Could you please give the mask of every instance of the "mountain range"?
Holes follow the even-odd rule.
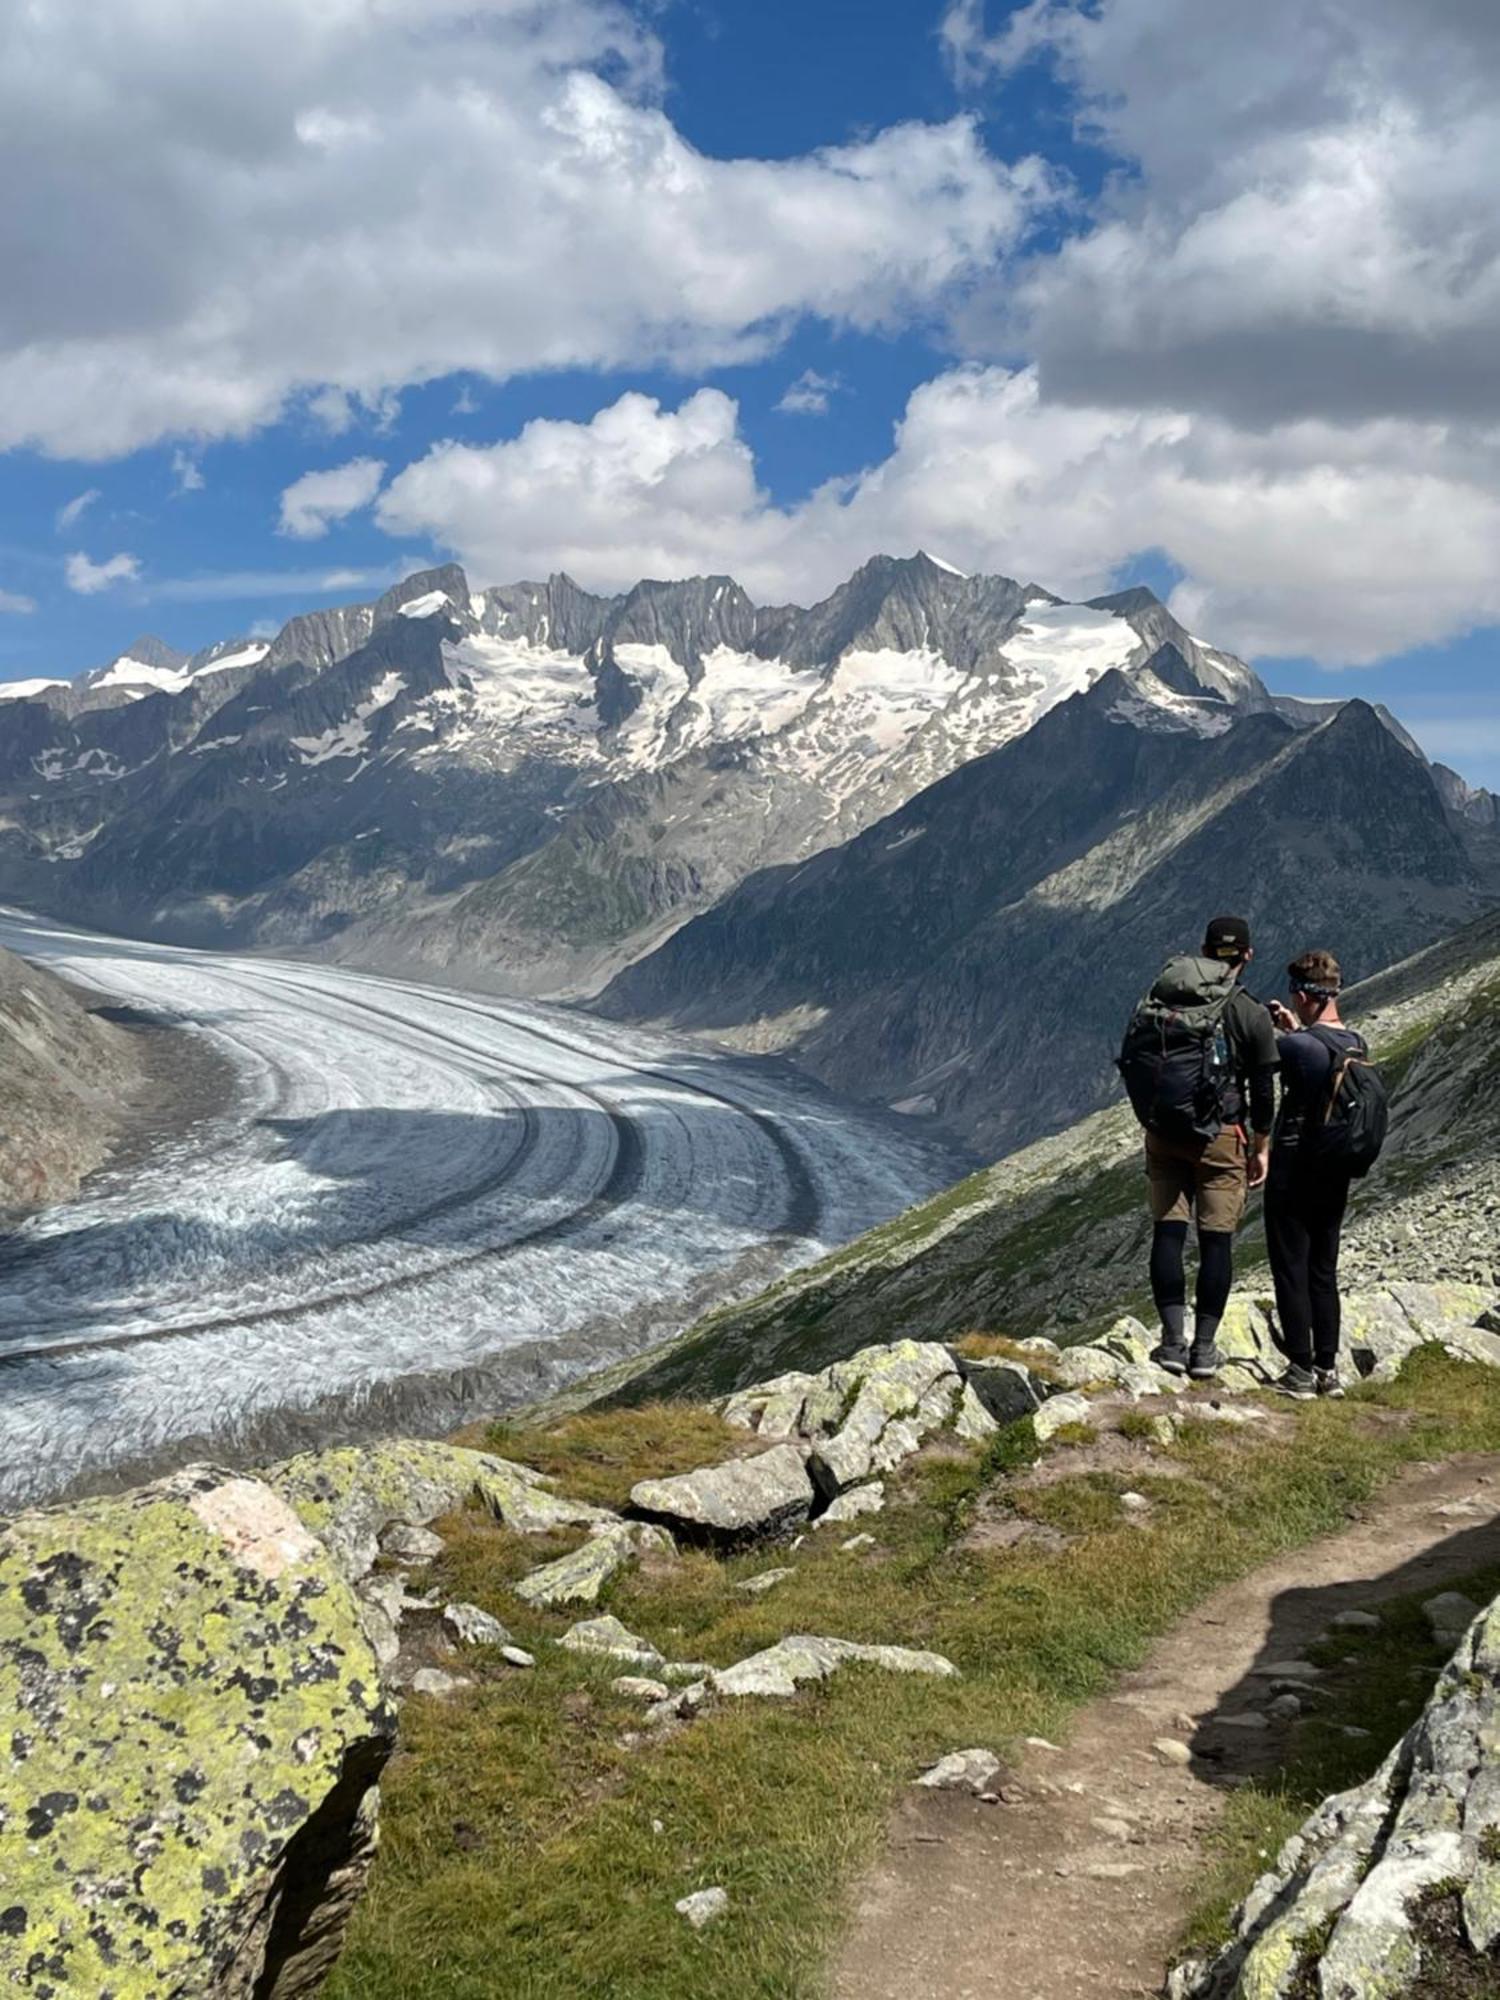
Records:
[[[1245,663],[1196,639],[1145,589],[1070,604],[1036,584],[960,573],[924,554],[873,559],[817,606],[757,607],[729,576],[643,583],[616,597],[589,594],[564,576],[475,592],[456,565],[415,574],[374,602],[303,614],[270,639],[227,639],[190,657],[148,638],[81,680],[0,686],[0,895],[51,914],[168,940],[304,952],[493,990],[595,1000],[607,1013],[659,1018],[789,1052],[843,1089],[934,1116],[986,1143],[1011,1142],[1088,1108],[1107,1086],[1100,1027],[1210,902],[1270,919],[1276,949],[1317,932],[1368,971],[1432,940],[1500,893],[1496,801],[1426,759],[1393,718],[1362,705],[1276,698]]]

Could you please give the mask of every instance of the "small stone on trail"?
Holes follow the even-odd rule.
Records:
[[[441,1537],[430,1529],[397,1522],[387,1528],[380,1538],[380,1548],[383,1553],[399,1561],[425,1565],[442,1554],[444,1545]]]
[[[1289,1721],[1301,1714],[1304,1705],[1297,1694],[1289,1692],[1278,1696],[1268,1705],[1267,1713],[1272,1719],[1280,1721]]]
[[[1381,1621],[1377,1614],[1357,1609],[1352,1609],[1336,1614],[1330,1621],[1332,1629],[1347,1630],[1371,1631],[1380,1629]]]
[[[534,1655],[520,1647],[512,1644],[501,1647],[501,1657],[507,1664],[519,1669],[535,1668],[536,1663]]]
[[[1423,1603],[1423,1608],[1436,1639],[1441,1643],[1456,1642],[1462,1636],[1479,1612],[1480,1607],[1461,1592],[1442,1592]]]
[[[440,1699],[445,1699],[474,1684],[469,1679],[451,1675],[438,1668],[426,1667],[415,1672],[410,1684],[412,1692]]]
[[[511,1643],[512,1635],[499,1620],[476,1605],[460,1602],[446,1605],[443,1612],[443,1623],[450,1636],[462,1645],[505,1645]]]
[[[1251,1671],[1252,1677],[1261,1678],[1311,1681],[1321,1677],[1322,1670],[1310,1662],[1298,1659],[1286,1659],[1254,1667]]]
[[[725,1913],[729,1907],[729,1899],[726,1890],[716,1886],[695,1892],[679,1900],[675,1905],[676,1911],[686,1918],[693,1929],[698,1930]]]
[[[1144,1863],[1109,1862],[1091,1864],[1082,1871],[1087,1878],[1095,1880],[1120,1880],[1144,1872]]]
[[[978,1748],[950,1753],[942,1758],[915,1780],[917,1785],[929,1789],[952,1790],[967,1790],[977,1793],[987,1792],[1002,1768],[1000,1759],[989,1750]]]
[[[1120,1505],[1129,1512],[1140,1512],[1149,1508],[1150,1503],[1147,1497],[1132,1491],[1120,1494]]]
[[[1091,1819],[1090,1825],[1097,1831],[1109,1838],[1119,1841],[1128,1841],[1134,1838],[1135,1829],[1128,1821],[1110,1816],[1102,1816]]]
[[[1059,1746],[1040,1736],[1028,1736],[1025,1740],[1026,1747],[1055,1753],[1059,1752]]]
[[[867,1533],[861,1533],[840,1544],[841,1552],[853,1552],[875,1545],[875,1537]]]
[[[1368,1739],[1371,1733],[1368,1729],[1352,1725],[1345,1725],[1340,1727],[1340,1733],[1347,1738],[1354,1739]]]
[[[1151,1747],[1161,1762],[1168,1765],[1185,1767],[1192,1763],[1192,1753],[1187,1744],[1175,1739],[1162,1738],[1156,1740]]]

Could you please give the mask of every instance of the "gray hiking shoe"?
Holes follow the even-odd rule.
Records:
[[[1224,1364],[1225,1358],[1214,1343],[1203,1345],[1195,1344],[1189,1353],[1187,1373],[1193,1380],[1206,1380],[1214,1378]]]
[[[1155,1365],[1174,1375],[1186,1375],[1189,1367],[1189,1350],[1185,1343],[1173,1343],[1164,1341],[1151,1351],[1150,1359]]]
[[[1276,1393],[1298,1400],[1314,1400],[1318,1394],[1317,1376],[1313,1370],[1292,1364],[1272,1386]]]
[[[1321,1398],[1341,1399],[1345,1397],[1346,1391],[1337,1369],[1314,1369],[1317,1396]]]

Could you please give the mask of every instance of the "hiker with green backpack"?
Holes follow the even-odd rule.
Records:
[[[1341,1231],[1352,1182],[1366,1173],[1380,1152],[1387,1128],[1386,1093],[1361,1037],[1343,1023],[1338,1009],[1342,980],[1339,962],[1327,951],[1307,951],[1288,967],[1291,1007],[1273,1001],[1269,1007],[1277,1029],[1283,1088],[1273,1140],[1265,1201],[1266,1236],[1277,1303],[1279,1342],[1289,1365],[1274,1387],[1297,1401],[1344,1394],[1337,1367],[1342,1318],[1337,1274]]]
[[[1233,1283],[1233,1245],[1250,1189],[1266,1180],[1275,1108],[1275,1077],[1281,1060],[1270,1014],[1241,985],[1243,973],[1254,956],[1248,922],[1225,916],[1208,923],[1201,953],[1172,958],[1130,1017],[1117,1065],[1143,1132],[1152,1226],[1151,1284],[1163,1335],[1151,1358],[1171,1373],[1211,1380],[1223,1362],[1215,1341]],[[1192,1343],[1187,1339],[1185,1253],[1189,1224],[1197,1223],[1199,1258]]]

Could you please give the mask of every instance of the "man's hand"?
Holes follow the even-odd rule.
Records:
[[[1270,1146],[1270,1135],[1256,1135],[1247,1171],[1248,1185],[1252,1190],[1262,1186],[1268,1178]]]
[[[1267,1003],[1274,1024],[1279,1032],[1294,1032],[1299,1025],[1296,1018],[1281,1001],[1273,1000]]]

